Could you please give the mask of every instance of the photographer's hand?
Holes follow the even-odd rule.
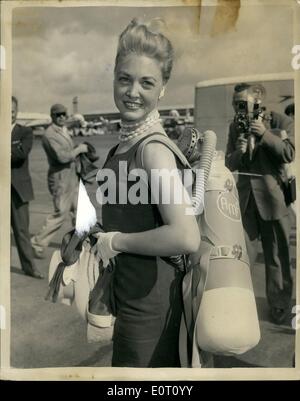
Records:
[[[246,138],[242,135],[240,135],[236,142],[236,150],[240,151],[242,154],[246,153],[247,149],[248,142]]]
[[[251,133],[252,133],[258,137],[262,137],[266,130],[266,128],[261,119],[256,119],[258,120],[253,120],[250,125],[250,129]]]

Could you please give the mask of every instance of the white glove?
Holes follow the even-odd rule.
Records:
[[[112,247],[112,241],[113,237],[119,232],[110,232],[106,233],[98,233],[93,235],[98,238],[96,245],[92,248],[92,251],[95,252],[97,260],[100,262],[102,259],[103,267],[107,267],[109,263],[109,260],[114,257],[120,253],[119,251],[115,251]]]

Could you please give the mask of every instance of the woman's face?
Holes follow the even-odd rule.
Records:
[[[138,122],[144,120],[150,112],[157,107],[158,99],[163,87],[162,74],[160,64],[156,60],[143,55],[139,55],[133,53],[121,58],[116,68],[114,82],[114,97],[115,103],[121,114],[122,120],[134,122]]]

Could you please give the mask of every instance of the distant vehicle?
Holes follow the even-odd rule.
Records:
[[[84,118],[83,115],[79,114],[76,114],[69,116],[66,122],[66,126],[69,128],[78,127],[86,127],[87,125],[87,123]]]
[[[69,116],[65,124],[71,136],[87,136],[87,127],[88,123],[87,123],[84,118],[82,114],[76,113],[76,114]]]
[[[280,73],[278,74],[268,74],[227,78],[199,82],[196,86],[195,91],[195,97],[194,120],[195,127],[201,131],[212,130],[217,134],[217,149],[224,151],[226,147],[229,125],[233,121],[234,113],[232,105],[232,97],[235,85],[242,82],[262,84],[266,90],[266,96],[263,104],[267,110],[278,112],[284,114],[285,109],[288,104],[293,103],[294,95],[294,73]]]

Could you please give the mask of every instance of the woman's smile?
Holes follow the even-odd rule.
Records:
[[[135,102],[129,101],[124,101],[124,105],[129,109],[131,110],[135,110],[140,108],[142,107],[142,103]]]

